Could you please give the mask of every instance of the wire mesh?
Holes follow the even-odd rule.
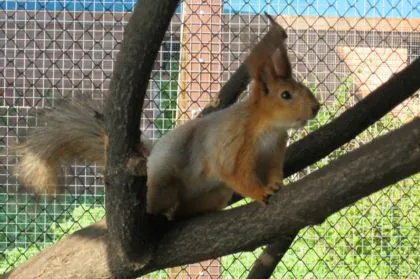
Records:
[[[292,134],[292,141],[300,138],[328,122],[358,101],[420,55],[420,2],[407,0],[348,1],[212,0],[185,0],[178,8],[163,42],[151,76],[142,119],[142,130],[146,136],[157,139],[170,129],[191,119],[213,99],[223,84],[243,61],[252,45],[265,34],[268,25],[263,15],[265,11],[276,16],[278,22],[287,28],[289,53],[295,74],[311,88],[324,104],[316,119],[305,128]],[[101,103],[106,95],[115,60],[123,35],[123,29],[133,9],[135,0],[114,0],[8,1],[0,1],[0,170],[0,274],[4,273],[64,236],[104,217],[104,191],[101,166],[76,163],[66,171],[66,191],[50,199],[44,196],[36,197],[24,192],[12,174],[16,160],[8,148],[37,123],[36,111],[53,106],[55,101],[63,96],[84,97]],[[420,258],[420,177],[418,173],[335,214],[320,225],[302,230],[274,273],[272,278],[419,278]],[[201,263],[154,273],[149,278],[245,278],[261,249],[252,252],[240,253]],[[290,182],[326,164],[339,156],[401,125],[420,113],[419,94],[399,106],[356,138],[316,164],[293,176]]]

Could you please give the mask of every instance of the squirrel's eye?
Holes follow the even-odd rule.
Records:
[[[291,99],[292,97],[291,93],[289,91],[285,91],[281,93],[281,98],[287,100]]]

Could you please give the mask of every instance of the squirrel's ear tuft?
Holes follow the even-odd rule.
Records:
[[[283,40],[286,39],[288,37],[286,32],[284,28],[279,25],[273,17],[266,12],[265,13],[271,25],[271,29],[272,28],[276,29],[276,33],[279,34],[280,34],[279,38]]]
[[[277,77],[283,78],[287,78],[291,77],[292,71],[290,62],[287,54],[287,50],[285,46],[283,45],[275,50],[272,56],[272,63],[274,71]]]
[[[269,91],[268,84],[270,81],[269,75],[270,69],[271,68],[265,67],[264,66],[259,74],[257,81],[260,85],[263,91],[264,95],[269,95]]]

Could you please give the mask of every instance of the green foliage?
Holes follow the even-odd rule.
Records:
[[[19,247],[18,243],[53,242],[56,238],[54,232],[50,229],[52,224],[68,218],[71,213],[78,204],[93,205],[99,205],[103,204],[104,197],[102,193],[97,192],[95,196],[83,195],[75,197],[67,194],[57,198],[57,202],[53,202],[44,195],[35,199],[27,195],[7,193],[0,193],[0,210],[3,214],[0,214],[0,230],[5,233],[0,234],[0,251],[4,251],[11,248]]]
[[[55,238],[54,241],[60,240],[64,235],[69,234],[88,226],[94,223],[99,220],[105,216],[105,211],[103,207],[99,207],[92,205],[86,205],[82,205],[75,207],[70,216],[64,219],[60,222],[55,222],[51,225],[50,230],[53,233]]]
[[[165,134],[165,132],[173,128],[176,119],[177,101],[178,80],[179,70],[179,63],[172,63],[170,67],[169,76],[167,80],[159,77],[159,81],[155,82],[158,89],[158,95],[152,99],[159,100],[158,106],[159,114],[154,117],[154,126],[157,131],[161,135]]]
[[[410,274],[419,268],[420,256],[418,250],[420,246],[420,230],[418,226],[420,219],[420,209],[417,205],[420,201],[420,189],[416,186],[420,185],[420,174],[418,174],[359,201],[354,205],[338,212],[329,217],[323,224],[303,229],[277,267],[274,274],[273,278],[306,278],[305,276],[317,278],[411,278]],[[223,269],[227,271],[223,278],[246,278],[248,273],[256,258],[262,250],[258,249],[253,252],[243,252],[223,257],[222,261]]]
[[[89,225],[101,219],[105,214],[104,208],[102,206],[98,206],[83,204],[75,207],[69,216],[60,218],[55,222],[51,222],[49,226],[43,235],[44,237],[48,234],[47,241],[39,245],[38,245],[36,240],[26,240],[25,243],[35,243],[28,246],[18,246],[4,250],[0,255],[0,274],[1,274],[35,255],[41,250],[49,246],[64,236]],[[40,242],[43,240],[36,239]]]
[[[0,254],[0,274],[2,274],[9,270],[14,266],[16,266],[30,258],[39,252],[43,248],[39,248],[33,245],[31,245],[26,248],[22,247],[7,250]]]

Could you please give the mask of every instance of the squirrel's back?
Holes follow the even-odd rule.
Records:
[[[206,177],[211,179],[217,176],[214,174],[215,168],[224,168],[228,170],[233,169],[235,157],[243,139],[244,129],[249,113],[245,103],[238,103],[226,109],[211,114],[201,118],[191,120],[186,124],[178,127],[170,131],[157,141],[148,159],[148,176],[159,177],[167,176],[167,170],[170,169],[178,178],[183,180],[185,187],[190,187],[199,188],[203,182],[202,180],[194,182],[195,179]],[[152,173],[161,170],[165,173]],[[164,170],[161,166],[165,166]]]
[[[245,103],[239,103],[221,111],[215,112],[202,118],[195,119],[167,133],[155,145],[148,159],[147,166],[148,180],[147,184],[148,188],[147,209],[149,213],[158,214],[166,214],[170,216],[179,214],[184,215],[194,214],[195,208],[201,208],[196,212],[212,211],[216,208],[223,208],[232,196],[232,190],[228,189],[219,172],[220,168],[233,169],[238,151],[243,141],[243,134],[246,121],[248,117],[248,110]],[[172,210],[178,212],[173,214]]]

